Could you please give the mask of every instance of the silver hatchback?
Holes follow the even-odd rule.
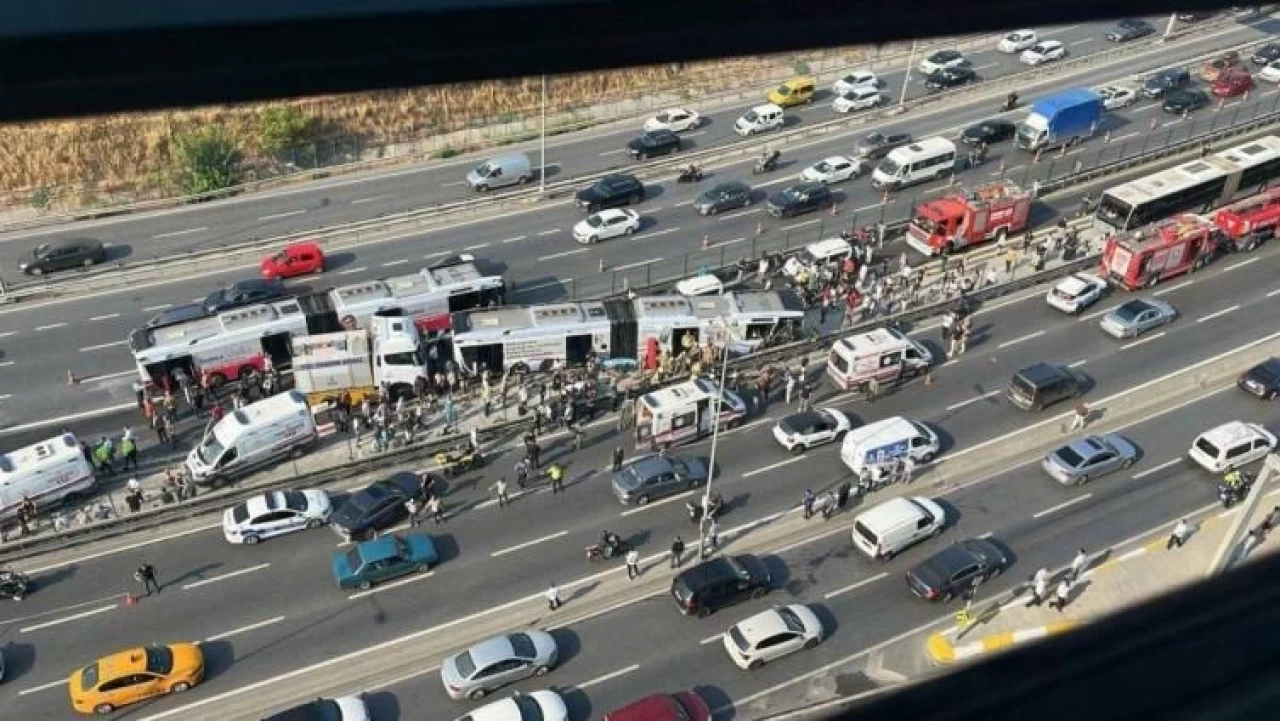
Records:
[[[454,699],[468,698],[476,701],[494,690],[529,677],[545,675],[556,663],[558,654],[556,640],[547,632],[530,630],[492,638],[479,643],[464,651],[445,660],[441,667],[442,681],[450,697]]]
[[[1097,477],[1132,466],[1137,457],[1137,449],[1126,439],[1116,434],[1106,434],[1101,436],[1089,436],[1079,439],[1048,453],[1042,461],[1042,468],[1050,476],[1064,485],[1082,485]]]

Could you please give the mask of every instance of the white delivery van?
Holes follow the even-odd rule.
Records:
[[[289,391],[245,406],[225,416],[207,432],[202,440],[188,455],[185,465],[193,480],[200,485],[217,485],[258,469],[281,458],[298,458],[310,450],[317,440],[317,429],[310,409],[303,395],[296,391]]]
[[[864,468],[873,471],[886,469],[892,464],[909,456],[917,463],[929,463],[940,451],[940,442],[935,432],[920,423],[896,416],[850,430],[846,435],[841,448],[841,457],[847,467],[856,474],[860,474]]]
[[[879,189],[895,190],[914,184],[948,176],[954,172],[956,159],[956,146],[951,140],[940,137],[931,137],[895,149],[889,153],[871,175],[872,186]]]
[[[1277,437],[1260,424],[1232,421],[1213,428],[1199,435],[1193,442],[1189,451],[1189,457],[1211,473],[1224,473],[1231,467],[1240,468],[1263,458],[1277,447]]]
[[[933,500],[921,497],[901,497],[888,500],[856,516],[851,533],[853,544],[872,559],[887,561],[915,543],[940,534],[944,528],[946,521],[944,509]]]
[[[781,128],[784,122],[784,110],[776,104],[771,103],[753,107],[735,121],[734,129],[737,134],[744,137],[776,129]]]
[[[833,345],[829,353],[827,368],[828,375],[840,389],[864,388],[873,377],[879,382],[893,382],[925,372],[934,361],[929,350],[914,340],[891,328],[881,328],[868,332],[854,335],[840,340]]]
[[[94,487],[96,480],[93,467],[85,458],[77,438],[70,433],[0,455],[0,523],[11,521],[16,518],[18,507],[25,495],[40,508],[63,503],[74,505],[78,499]]]
[[[467,173],[466,181],[474,190],[482,192],[515,184],[525,184],[533,180],[533,174],[528,156],[520,152],[510,152],[489,159]]]

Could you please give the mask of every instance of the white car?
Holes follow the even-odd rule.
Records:
[[[1133,104],[1137,100],[1138,94],[1137,89],[1132,87],[1113,85],[1108,85],[1094,89],[1102,97],[1105,110],[1118,110]]]
[[[525,694],[518,692],[511,697],[492,702],[471,712],[455,721],[567,721],[568,717],[566,704],[557,692],[549,690],[540,690]]]
[[[1046,299],[1048,305],[1069,314],[1078,314],[1099,300],[1108,287],[1107,283],[1103,278],[1087,273],[1075,273],[1062,280],[1047,294]]]
[[[224,536],[229,543],[253,545],[264,539],[306,529],[318,528],[327,522],[333,510],[330,498],[325,491],[317,489],[276,491],[253,497],[226,510],[223,519]]]
[[[846,156],[830,156],[807,168],[800,173],[800,180],[807,182],[819,182],[825,184],[832,184],[858,177],[865,168],[862,161],[853,159]]]
[[[1031,47],[1023,51],[1019,58],[1020,62],[1026,65],[1036,66],[1051,61],[1060,59],[1066,56],[1067,50],[1061,41],[1046,40],[1037,43]]]
[[[1236,420],[1217,426],[1199,435],[1193,442],[1188,452],[1189,458],[1212,473],[1225,473],[1230,467],[1241,468],[1268,455],[1277,445],[1277,437],[1260,424],[1243,422]]]
[[[671,108],[663,111],[645,122],[643,128],[644,132],[651,132],[659,130],[669,130],[675,132],[682,132],[696,129],[701,123],[701,118],[696,111],[680,108]]]
[[[1276,59],[1268,63],[1257,72],[1256,77],[1260,80],[1275,83],[1280,83],[1280,59]]]
[[[778,443],[792,453],[801,453],[812,447],[839,440],[852,428],[852,423],[846,414],[838,410],[827,408],[820,408],[804,412],[792,414],[781,418],[773,428],[773,434]]]
[[[632,234],[640,228],[640,218],[637,212],[627,209],[606,209],[591,215],[576,224],[573,229],[573,236],[578,243],[593,243],[606,239]]]
[[[958,50],[940,50],[919,61],[917,70],[926,78],[941,69],[959,67],[969,63]]]
[[[1023,29],[1010,32],[1000,40],[997,46],[997,51],[1007,54],[1011,54],[1023,51],[1035,45],[1038,41],[1038,36],[1035,30],[1028,29]]]
[[[766,663],[803,649],[814,648],[821,642],[824,632],[820,619],[806,605],[792,604],[761,612],[734,625],[723,636],[724,646],[730,657],[741,669],[754,670]]]
[[[878,89],[882,83],[875,72],[860,70],[847,74],[835,82],[832,86],[832,93],[838,96],[845,94],[857,88],[866,87],[873,89]]]
[[[832,104],[833,110],[840,113],[848,113],[856,110],[872,108],[882,103],[884,98],[876,87],[864,85],[850,89],[836,97]]]

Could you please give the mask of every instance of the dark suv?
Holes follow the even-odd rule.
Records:
[[[705,618],[715,611],[738,603],[748,598],[761,598],[770,591],[771,577],[760,561],[752,556],[734,556],[713,558],[678,574],[672,582],[671,593],[682,613]]]
[[[1008,399],[1016,406],[1025,410],[1040,410],[1055,403],[1082,395],[1084,388],[1083,378],[1071,369],[1064,366],[1046,363],[1038,363],[1016,372],[1010,382],[1007,392]]]
[[[1144,81],[1142,89],[1144,95],[1150,98],[1158,98],[1170,92],[1181,88],[1190,84],[1191,78],[1189,71],[1183,68],[1171,68],[1155,73]]]
[[[32,251],[34,258],[29,262],[19,263],[19,270],[30,275],[41,275],[48,272],[89,266],[106,261],[106,252],[104,246],[98,241],[90,239],[72,239],[70,240],[41,245]]]
[[[1123,19],[1105,33],[1106,39],[1111,42],[1118,43],[1137,39],[1155,32],[1154,26],[1144,20],[1138,19]]]
[[[1266,65],[1275,60],[1280,59],[1280,44],[1274,43],[1267,43],[1256,50],[1250,57],[1251,62],[1257,65]]]
[[[977,81],[978,77],[976,71],[969,67],[961,66],[940,69],[927,77],[926,86],[933,90],[941,90],[961,86]]]
[[[205,309],[210,313],[216,313],[241,306],[272,301],[286,297],[287,289],[283,282],[277,279],[254,279],[234,283],[227,287],[209,294],[203,302]]]
[[[978,584],[998,575],[1009,565],[1010,560],[1000,548],[986,539],[974,538],[958,542],[934,555],[907,572],[906,579],[909,587],[915,595],[930,601],[938,600],[947,601],[970,590]]]
[[[821,183],[800,183],[788,187],[770,196],[767,202],[767,208],[770,215],[779,218],[786,218],[829,207],[834,203],[833,196],[827,186]]]
[[[649,157],[674,153],[681,149],[681,140],[677,134],[672,131],[663,129],[644,133],[639,137],[627,143],[627,151],[634,160],[644,160]]]
[[[611,174],[601,178],[591,186],[578,191],[575,201],[578,206],[591,214],[601,209],[638,204],[645,199],[645,187],[635,176],[628,174]]]

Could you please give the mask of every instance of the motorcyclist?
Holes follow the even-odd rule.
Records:
[[[601,543],[601,548],[605,558],[610,558],[617,554],[621,543],[620,537],[610,531],[606,530],[602,532]]]
[[[1018,100],[1018,94],[1015,92],[1010,92],[1007,96],[1005,102],[1005,110],[1013,109],[1016,105]]]
[[[708,496],[706,506],[706,512],[707,517],[711,518],[717,515],[723,504],[722,496],[718,493],[713,492]]]
[[[1240,471],[1234,467],[1229,467],[1223,479],[1223,481],[1227,488],[1234,492],[1238,492],[1243,488],[1244,480]]]

